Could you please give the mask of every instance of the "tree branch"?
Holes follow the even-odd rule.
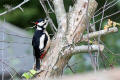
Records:
[[[67,21],[66,14],[64,6],[63,0],[53,0],[54,7],[57,20],[58,25],[58,29],[62,29],[63,32],[65,32],[67,27]]]
[[[15,7],[12,8],[7,10],[8,11],[5,11],[1,13],[0,12],[0,16],[1,16],[8,13],[9,12],[10,12],[18,8],[22,8],[20,7],[29,1],[30,0],[24,0],[24,1]]]
[[[81,46],[76,46],[72,48],[74,50],[71,50],[74,55],[74,53],[78,53],[79,52],[79,53],[87,53],[88,51],[95,52],[95,51],[98,51],[100,47],[100,51],[103,51],[104,50],[104,45],[100,45],[100,46],[99,45],[89,45],[89,47],[88,47],[88,45],[81,45]],[[88,49],[89,48],[89,49]]]
[[[83,35],[82,41],[88,41],[88,35],[89,37],[89,38],[93,38],[98,36],[101,35],[105,35],[111,33],[119,31],[118,30],[118,28],[117,27],[114,27],[110,28],[103,30],[98,31],[87,34]]]
[[[100,45],[102,44],[98,45],[88,45],[90,46],[86,45],[76,46],[70,46],[68,47],[64,50],[64,54],[62,55],[68,55],[66,54],[73,55],[77,53],[85,53],[90,52],[88,51],[94,52],[98,51],[100,48],[100,51],[103,51],[104,49],[104,45]]]

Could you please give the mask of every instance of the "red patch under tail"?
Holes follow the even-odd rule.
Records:
[[[43,59],[45,56],[47,52],[48,51],[44,51],[40,57],[40,59]]]

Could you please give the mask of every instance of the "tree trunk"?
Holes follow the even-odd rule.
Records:
[[[63,70],[65,66],[68,62],[69,60],[74,54],[73,53],[75,52],[74,48],[76,47],[71,46],[71,44],[76,43],[80,40],[81,34],[83,34],[83,33],[87,26],[87,22],[86,21],[87,19],[89,23],[90,18],[92,17],[95,10],[97,6],[97,4],[95,0],[90,0],[89,4],[88,4],[87,0],[76,0],[76,2],[72,8],[72,10],[70,10],[68,14],[66,14],[63,3],[63,0],[54,0],[53,3],[54,3],[55,13],[57,18],[58,26],[58,31],[57,33],[52,40],[50,48],[47,53],[47,54],[43,60],[42,63],[41,67],[41,71],[37,77],[37,78],[42,79],[46,79],[50,77],[52,77],[52,78],[60,76],[63,72]],[[87,6],[89,5],[89,7]]]

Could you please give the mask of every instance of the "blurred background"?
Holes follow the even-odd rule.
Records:
[[[38,0],[30,0],[30,1],[23,5],[22,7],[23,11],[22,12],[19,8],[13,11],[2,16],[0,16],[0,79],[1,79],[3,75],[6,79],[11,78],[11,75],[15,74],[15,75],[19,76],[26,71],[30,70],[31,69],[34,62],[31,43],[32,39],[31,40],[34,30],[35,29],[31,29],[27,28],[30,27],[35,26],[31,23],[34,21],[35,21],[40,18],[46,18],[45,12],[44,11]],[[108,35],[102,36],[101,39],[103,42],[105,46],[105,51],[104,49],[103,53],[105,57],[103,60],[100,55],[99,58],[99,69],[108,68],[109,68],[120,65],[120,31],[116,32],[118,33],[113,33]],[[87,53],[83,54],[79,54],[72,57],[68,64],[71,66],[66,66],[64,70],[64,74],[71,74],[91,71],[94,70],[91,63],[90,55]],[[95,0],[98,2],[98,6],[94,16],[94,20],[96,21],[101,19],[102,15],[103,14],[99,14],[103,11],[103,9],[99,10],[100,8],[104,6],[104,4],[110,4],[105,8],[108,10],[105,10],[104,17],[115,13],[116,12],[120,11],[120,0]],[[17,5],[23,1],[24,0],[0,0],[0,13],[1,13]],[[119,23],[120,23],[120,13],[115,14],[103,20],[101,29],[103,29],[104,25],[107,24],[107,20],[110,19]],[[69,6],[73,6],[74,2],[74,0],[64,0],[64,3],[66,11],[68,12],[69,8]],[[55,25],[57,26],[57,23],[55,14],[51,12],[52,13],[49,13]],[[100,22],[98,22],[94,25],[96,26],[96,30],[99,30],[100,24]],[[50,33],[48,34],[53,34],[50,28],[50,24],[47,28],[47,31]],[[47,5],[48,10],[50,9],[46,1],[45,0],[46,7]],[[91,18],[91,20],[91,25],[93,22]],[[2,40],[4,40],[7,42],[2,42]],[[51,4],[53,3],[51,2],[50,2]],[[85,43],[80,43],[83,44]],[[94,57],[94,52],[93,55]],[[3,74],[4,72],[4,76]]]

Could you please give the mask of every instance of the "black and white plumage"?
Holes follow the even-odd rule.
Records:
[[[40,69],[40,61],[44,56],[46,54],[48,47],[49,49],[50,42],[50,38],[46,30],[46,29],[48,22],[45,18],[45,20],[43,19],[39,19],[39,20],[35,22],[35,27],[36,29],[34,33],[32,41],[33,50],[34,58],[35,56],[36,65],[35,69],[38,70]]]

